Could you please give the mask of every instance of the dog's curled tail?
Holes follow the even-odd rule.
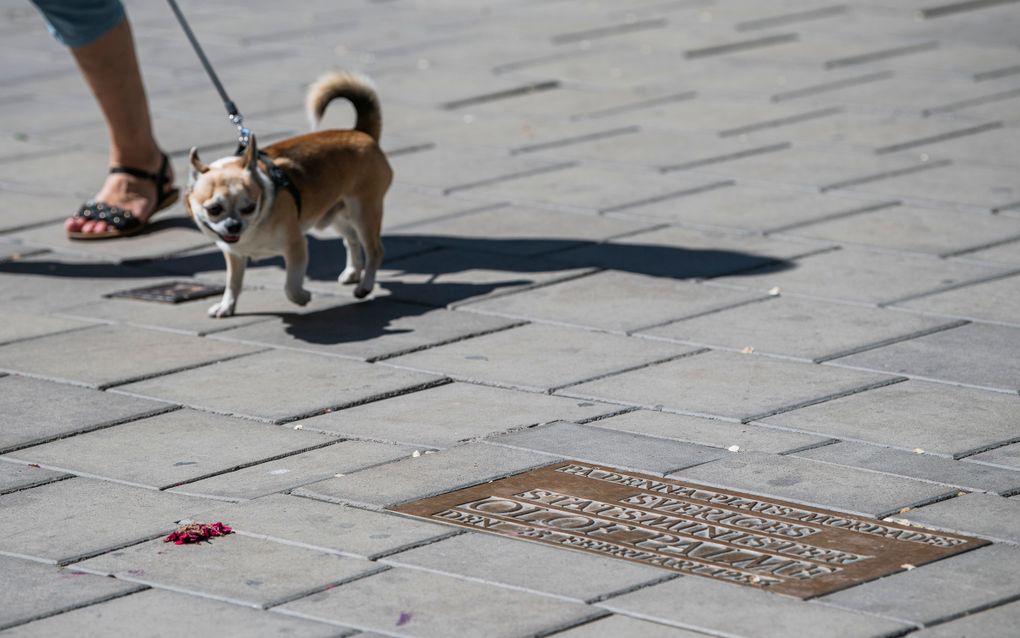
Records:
[[[382,123],[381,109],[377,95],[372,83],[367,77],[349,72],[330,72],[318,79],[309,89],[306,100],[307,112],[313,128],[319,123],[328,104],[334,99],[341,98],[349,100],[354,107],[357,115],[354,129],[366,133],[377,141],[380,139]]]

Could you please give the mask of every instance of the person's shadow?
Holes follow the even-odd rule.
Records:
[[[330,308],[308,312],[270,313],[282,317],[287,333],[304,342],[319,344],[334,344],[366,340],[389,334],[399,334],[408,330],[390,327],[398,320],[497,292],[506,292],[535,283],[602,269],[681,280],[714,279],[748,271],[773,272],[792,268],[792,261],[757,254],[721,249],[693,249],[664,245],[629,243],[623,240],[606,243],[553,238],[526,239],[480,238],[428,235],[396,235],[385,238],[388,257],[377,282],[389,295],[359,303],[346,302]],[[47,260],[45,256],[0,263],[0,273],[69,277],[132,279],[165,276],[208,276],[224,269],[223,256],[213,247],[207,251],[154,260],[117,264]],[[344,249],[340,240],[309,238],[310,263],[306,275],[311,282],[335,282],[344,262]],[[282,258],[254,261],[249,268],[279,268],[281,286],[283,281]],[[238,314],[244,314],[242,296]]]

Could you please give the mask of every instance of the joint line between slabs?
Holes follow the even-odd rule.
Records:
[[[586,383],[619,375],[689,357],[709,352],[710,348],[700,348],[684,353],[650,361],[644,363],[602,374],[548,389],[545,393],[551,395],[565,389]]]
[[[773,94],[769,100],[774,103],[799,98],[861,85],[872,82],[890,79],[896,75],[891,71],[881,71],[852,78],[846,78],[841,80],[809,86]]]
[[[11,447],[0,450],[0,455],[4,455],[51,442],[97,431],[153,417],[183,409],[181,405],[172,404],[141,413],[83,428],[72,432],[63,433],[26,443],[16,444]]]
[[[594,615],[587,617],[551,628],[545,629],[531,635],[529,638],[549,638],[567,631],[590,625],[613,615],[613,612],[606,610],[598,610],[593,608],[592,611],[596,612]]]
[[[443,189],[442,194],[447,195],[460,191],[467,190],[524,178],[545,174],[577,167],[582,164],[577,161],[571,161],[550,165],[496,176],[472,182],[447,187]]]
[[[789,116],[719,131],[718,136],[722,138],[732,137],[749,133],[772,129],[839,114],[844,113],[845,109],[841,107],[828,107]]]
[[[420,346],[413,347],[367,359],[366,363],[374,363],[383,361],[405,355],[423,351],[467,340],[510,330],[530,324],[532,321],[524,320],[514,322],[507,325],[484,329],[472,333],[434,342]],[[456,312],[456,310],[451,310],[451,312]]]
[[[946,292],[963,288],[970,286],[983,284],[1009,278],[1016,275],[1020,274],[1020,269],[1014,269],[1008,271],[980,278],[957,283],[910,295],[879,303],[877,307],[889,307]]]
[[[973,322],[967,320],[959,320],[906,334],[863,345],[843,351],[817,358],[811,362],[818,364],[873,350],[890,345],[923,337],[964,326]]]
[[[814,225],[861,214],[883,210],[903,205],[902,200],[889,200],[882,202],[858,208],[836,212],[808,220],[793,223],[767,230],[763,234],[766,236],[779,235],[794,230]]]
[[[953,161],[946,159],[944,160],[938,160],[914,166],[890,170],[854,178],[821,186],[818,192],[825,193],[831,191],[858,186],[874,182],[913,174],[946,167],[953,165]]]
[[[93,606],[97,605],[152,589],[150,586],[139,584],[135,587],[121,592],[112,593],[100,598],[41,613],[6,624],[0,624],[0,631],[3,631],[37,621]]]
[[[916,44],[870,52],[854,56],[830,60],[824,63],[824,69],[833,69],[879,61],[939,49],[939,41],[930,41]]]
[[[634,585],[610,592],[583,601],[590,605],[600,603],[613,598],[632,593],[667,582],[680,578],[682,574],[674,573],[668,573],[660,577]]]
[[[65,474],[65,475],[39,481],[35,483],[31,484],[22,485],[10,488],[4,490],[0,490],[0,496],[4,496],[31,489],[70,479],[77,478],[77,476],[73,474]],[[23,465],[29,465],[31,464],[25,463]],[[0,626],[0,630],[4,629]],[[20,461],[18,464],[21,465]]]
[[[517,147],[510,149],[510,155],[513,156],[546,150],[560,148],[632,134],[636,134],[642,130],[640,125],[631,125],[612,129],[601,131],[529,145]]]
[[[175,368],[137,376],[127,379],[99,385],[95,388],[104,391],[139,382],[158,378],[182,372],[194,370],[207,367],[272,351],[275,348],[267,347],[250,352],[243,353],[235,355],[230,355],[211,361],[187,365]]]
[[[907,381],[909,377],[901,376],[896,376],[840,392],[780,407],[767,412],[740,419],[741,423],[745,424],[814,405],[888,386]]]
[[[594,111],[572,115],[569,119],[573,121],[584,119],[595,119],[637,111],[688,100],[698,97],[698,93],[694,91],[685,91],[680,93],[629,103]]]
[[[449,384],[454,381],[449,377],[441,375],[433,375],[439,377],[433,380],[398,389],[369,396],[332,406],[319,409],[305,413],[284,417],[271,421],[274,425],[285,425],[316,416],[368,404],[425,390]]]
[[[267,610],[282,605],[341,586],[360,580],[371,577],[390,570],[392,568],[383,564],[377,564],[376,569],[347,578],[339,580],[282,598],[271,601],[260,605],[262,610]]]
[[[834,6],[779,15],[742,22],[735,25],[737,31],[742,32],[759,29],[783,26],[794,23],[820,19],[846,14],[850,9],[844,5]]]
[[[877,148],[875,150],[875,155],[880,155],[897,152],[944,141],[952,140],[993,130],[1004,128],[1005,124],[1001,121],[995,121],[979,125],[935,135]]]

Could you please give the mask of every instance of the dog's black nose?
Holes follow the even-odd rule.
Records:
[[[232,235],[239,234],[242,229],[242,223],[237,220],[229,220],[224,224],[224,228],[226,232]]]

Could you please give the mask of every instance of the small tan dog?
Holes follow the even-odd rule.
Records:
[[[347,253],[346,266],[338,279],[341,284],[358,283],[353,295],[361,299],[372,291],[376,274],[384,257],[380,234],[383,212],[383,198],[392,180],[392,170],[378,144],[382,121],[378,98],[368,81],[352,74],[334,73],[322,77],[310,88],[307,97],[307,111],[314,128],[331,100],[344,97],[354,105],[357,115],[355,129],[319,131],[283,140],[259,152],[253,135],[242,156],[232,156],[204,165],[193,147],[190,152],[191,174],[183,203],[203,234],[214,239],[226,258],[227,286],[221,301],[208,310],[211,317],[228,317],[234,313],[248,259],[283,255],[286,268],[285,294],[292,302],[305,306],[312,296],[303,286],[308,262],[306,231],[331,225],[342,235]]]

